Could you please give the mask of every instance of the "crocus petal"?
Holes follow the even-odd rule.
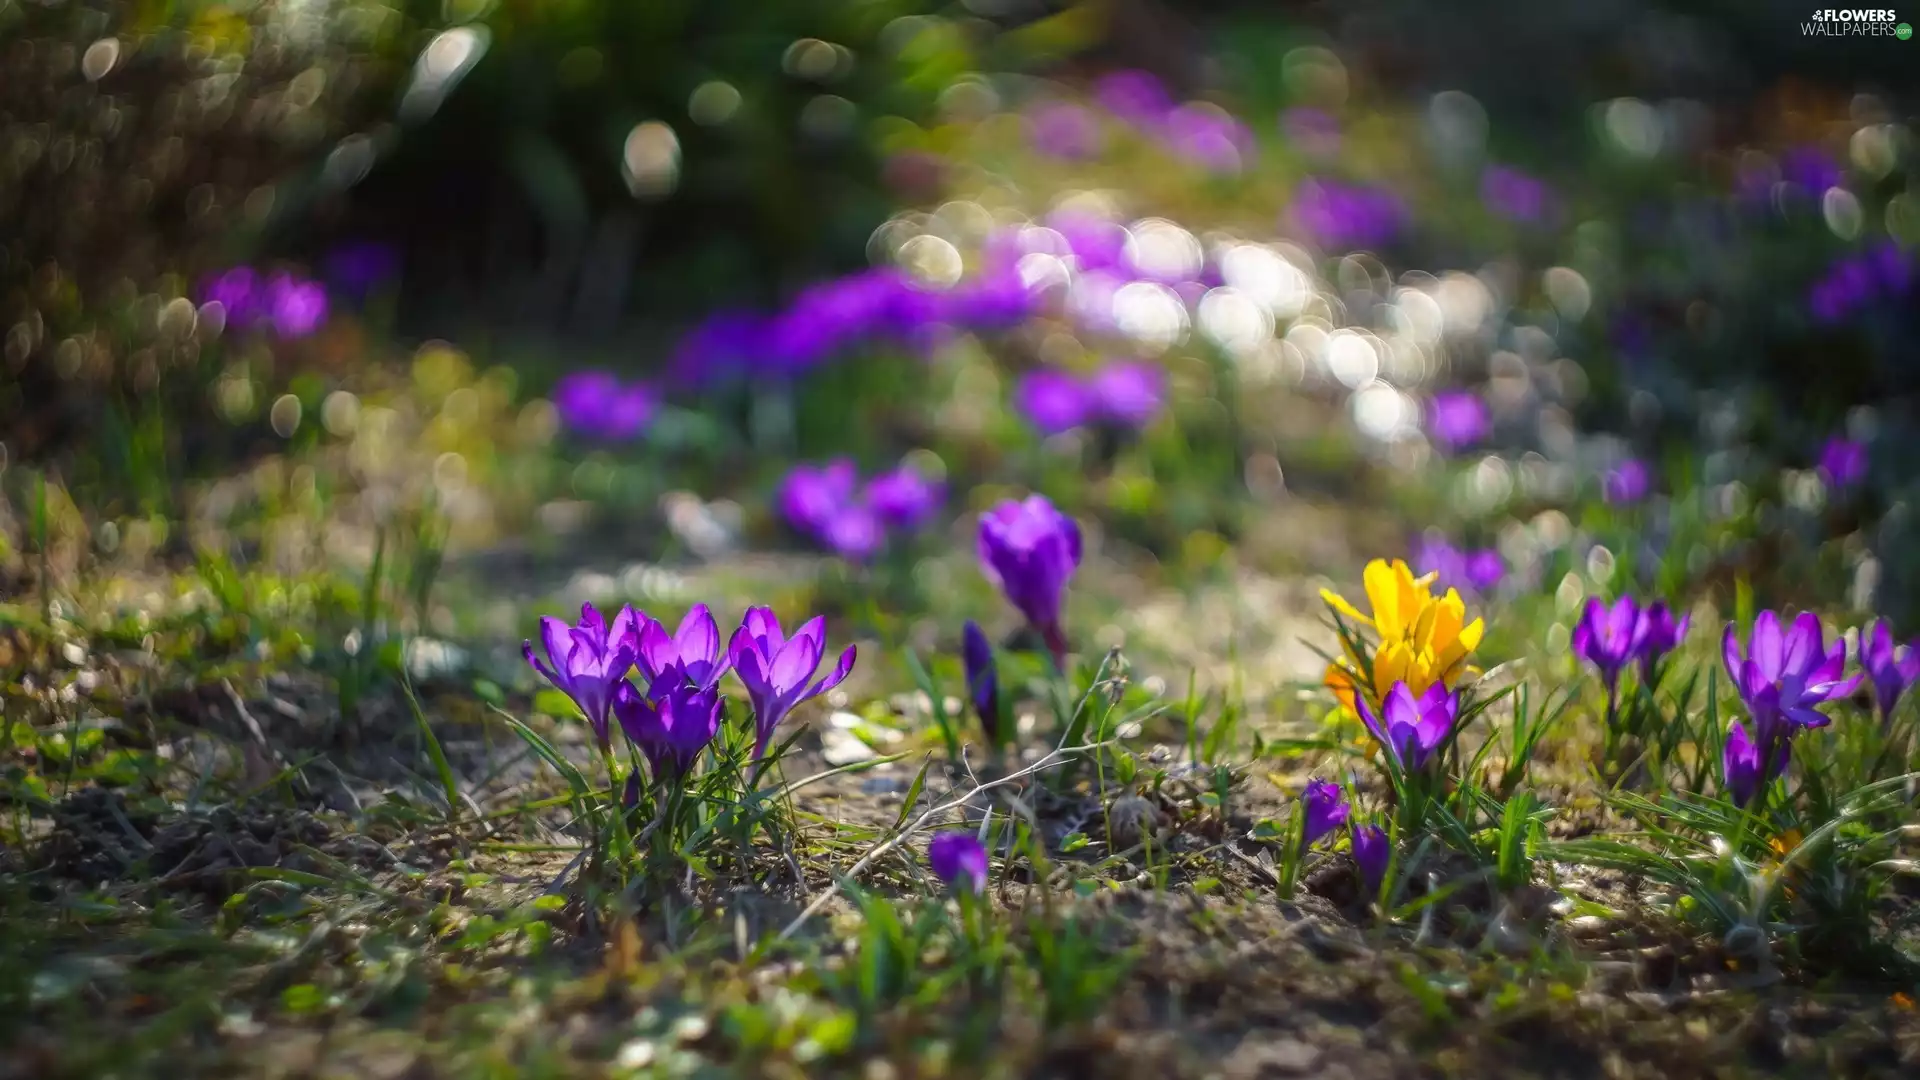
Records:
[[[821,656],[820,644],[812,638],[797,635],[786,643],[777,656],[773,658],[769,674],[769,681],[776,692],[784,695],[804,686],[817,670]]]
[[[755,703],[757,708],[760,701],[774,692],[767,676],[763,658],[751,648],[740,648],[733,652],[733,669]]]
[[[1785,642],[1777,615],[1772,610],[1762,611],[1755,622],[1750,641],[1749,662],[1756,666],[1766,682],[1776,681],[1785,669]]]
[[[805,697],[812,698],[836,688],[851,674],[856,658],[856,646],[850,644],[842,653],[836,666],[831,672],[813,685],[807,692]]]
[[[1811,612],[1802,612],[1796,617],[1786,638],[1780,670],[1784,672],[1807,673],[1824,659],[1824,632],[1818,617]]]
[[[1723,660],[1730,681],[1737,687],[1741,685],[1745,663],[1734,624],[1730,622],[1725,629],[1722,642]]]
[[[677,665],[678,653],[674,642],[665,629],[658,621],[650,619],[641,628],[639,638],[638,664],[649,681],[658,679],[663,672]]]
[[[523,641],[523,655],[532,667],[541,675],[556,686],[561,686],[561,680],[559,675],[536,655],[531,641]]]
[[[718,652],[720,644],[718,627],[709,607],[702,602],[693,606],[684,617],[674,635],[674,644],[681,663],[690,663],[698,660],[711,661]]]
[[[758,646],[763,655],[775,654],[785,642],[785,635],[782,626],[770,607],[750,607],[744,616],[741,628]],[[740,636],[736,633],[735,640]]]

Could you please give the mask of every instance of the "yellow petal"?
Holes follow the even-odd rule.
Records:
[[[1415,654],[1405,641],[1384,645],[1374,658],[1373,671],[1373,681],[1377,700],[1382,701],[1395,683],[1401,681],[1411,681],[1412,669],[1415,662]]]
[[[1484,631],[1484,621],[1476,618],[1472,623],[1462,628],[1447,649],[1438,653],[1436,657],[1442,676],[1450,680],[1457,674],[1456,670],[1477,647],[1482,639]]]
[[[1320,590],[1320,598],[1344,619],[1369,628],[1373,627],[1373,621],[1358,611],[1343,596],[1324,588]]]
[[[1363,584],[1374,614],[1374,623],[1384,639],[1399,638],[1404,636],[1409,614],[1408,591],[1403,580],[1411,581],[1404,563],[1397,561],[1391,565],[1376,559],[1368,564],[1363,573]]]
[[[1341,705],[1349,711],[1354,711],[1354,702],[1356,690],[1356,680],[1353,672],[1337,664],[1329,664],[1324,675],[1324,683],[1332,692]]]

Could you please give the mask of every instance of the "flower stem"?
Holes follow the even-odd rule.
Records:
[[[609,742],[601,742],[601,750],[604,764],[608,773],[610,790],[613,794],[612,816],[614,824],[614,858],[623,878],[632,863],[632,842],[626,819],[626,808],[622,805],[620,781],[615,758]]]

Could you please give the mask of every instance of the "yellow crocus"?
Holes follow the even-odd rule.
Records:
[[[1372,615],[1362,613],[1340,595],[1323,589],[1320,597],[1351,626],[1373,630],[1379,639],[1373,650],[1370,702],[1377,706],[1394,683],[1405,681],[1417,695],[1438,681],[1449,685],[1467,670],[1465,661],[1481,641],[1485,626],[1479,618],[1467,623],[1464,601],[1454,588],[1437,597],[1431,593],[1437,574],[1415,577],[1404,561],[1373,560],[1365,569],[1362,580]],[[1352,711],[1362,663],[1350,650],[1346,659],[1329,665],[1324,680],[1344,707]]]

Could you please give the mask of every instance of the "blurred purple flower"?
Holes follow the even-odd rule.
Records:
[[[310,336],[326,321],[328,310],[326,290],[318,283],[280,272],[268,282],[266,290],[266,317],[279,337],[293,339]]]
[[[817,537],[840,557],[857,562],[868,559],[883,546],[885,539],[882,523],[870,507],[858,503],[838,509],[828,520]]]
[[[1920,676],[1920,642],[1911,642],[1903,646],[1896,646],[1888,622],[1878,619],[1870,633],[1863,635],[1861,647],[1861,663],[1871,682],[1877,707],[1881,714],[1883,726],[1891,724],[1894,710],[1899,700]]]
[[[1122,264],[1130,235],[1124,227],[1103,217],[1083,211],[1065,210],[1050,214],[1045,223],[1065,240],[1070,248],[1079,270],[1083,272],[1113,268]]]
[[[1467,589],[1478,592],[1488,592],[1498,587],[1506,575],[1505,561],[1498,551],[1493,549],[1463,550],[1436,535],[1429,534],[1420,538],[1414,549],[1412,563],[1419,573],[1437,573],[1439,585]]]
[[[1348,821],[1351,809],[1337,783],[1310,779],[1301,798],[1304,815],[1302,846],[1309,846]]]
[[[1480,191],[1482,201],[1490,211],[1511,220],[1527,223],[1541,223],[1551,214],[1553,207],[1553,193],[1546,183],[1524,172],[1500,165],[1489,165],[1483,172]]]
[[[999,260],[991,263],[979,273],[962,281],[943,293],[928,294],[929,304],[926,320],[938,319],[956,328],[966,330],[994,330],[1017,324],[1036,313],[1040,306],[1041,295],[1027,285],[1019,273],[1016,260]]]
[[[1238,173],[1253,161],[1256,149],[1251,131],[1239,120],[1214,104],[1194,101],[1173,110],[1164,117],[1162,137],[1168,148],[1178,155],[1216,173]]]
[[[1353,857],[1361,875],[1364,886],[1369,893],[1377,893],[1384,878],[1391,859],[1390,839],[1385,830],[1376,825],[1352,826],[1350,832]]]
[[[242,266],[233,268],[208,278],[202,285],[201,294],[203,302],[216,302],[222,304],[227,325],[235,327],[248,327],[258,320],[264,308],[264,292],[253,269]]]
[[[1844,175],[1840,164],[1824,151],[1814,146],[1800,146],[1789,149],[1782,155],[1780,163],[1782,177],[1788,183],[1796,186],[1816,197],[1823,195],[1825,191],[1842,183]]]
[[[865,486],[864,503],[886,524],[910,530],[922,526],[938,511],[945,499],[945,487],[941,482],[928,479],[910,466],[902,465],[870,479]]]
[[[1475,591],[1488,592],[1498,587],[1505,578],[1507,570],[1505,560],[1497,549],[1482,549],[1466,553],[1464,567],[1464,578]]]
[[[1490,435],[1492,427],[1491,415],[1485,403],[1478,395],[1468,391],[1447,391],[1435,395],[1428,406],[1428,433],[1444,450],[1455,451],[1468,448],[1483,441]]]
[[[590,370],[569,373],[556,383],[552,399],[562,422],[569,430],[586,437],[617,441],[631,439],[646,430],[658,408],[658,394],[644,383],[624,383],[610,372]]]
[[[798,705],[836,687],[848,677],[856,661],[856,647],[849,645],[842,653],[833,671],[809,685],[825,653],[825,619],[819,615],[803,624],[791,638],[786,637],[779,620],[768,607],[750,608],[727,646],[731,664],[748,693],[755,712],[755,760],[763,757],[775,730]]]
[[[1651,471],[1643,461],[1631,458],[1622,461],[1604,474],[1601,485],[1603,499],[1610,504],[1628,504],[1640,502],[1648,495],[1651,485]]]
[[[858,480],[856,467],[851,458],[835,458],[824,465],[802,463],[794,466],[781,483],[776,499],[784,517],[796,530],[813,537],[820,538],[830,521],[854,501]]]
[[[967,619],[963,627],[963,660],[969,698],[981,722],[983,731],[990,745],[997,748],[1001,745],[1003,729],[999,696],[997,667],[992,646],[976,622]]]
[[[1020,501],[1006,500],[981,517],[976,548],[984,573],[1042,635],[1063,670],[1067,646],[1059,617],[1066,587],[1082,558],[1082,539],[1079,526],[1043,496],[1035,493]]]
[[[323,260],[325,275],[336,290],[358,302],[364,302],[370,293],[398,277],[400,268],[400,253],[393,245],[371,240],[344,243],[332,249]]]
[[[1116,361],[1108,364],[1093,376],[1087,388],[1095,407],[1103,419],[1117,426],[1136,429],[1146,426],[1163,409],[1165,394],[1165,378],[1163,370],[1156,365],[1145,362]]]
[[[718,626],[708,606],[699,602],[688,611],[674,633],[669,636],[663,624],[650,618],[641,625],[636,661],[649,685],[649,697],[658,698],[676,688],[689,685],[704,691],[713,689],[730,667],[730,658],[722,652]]]
[[[531,641],[523,641],[523,656],[536,671],[575,702],[588,721],[602,747],[609,745],[608,715],[617,687],[623,684],[638,655],[640,624],[645,617],[629,606],[622,606],[611,626],[591,604],[582,605],[580,621],[571,627],[559,618],[547,616],[540,619],[540,632],[547,659],[544,663],[535,653]]]
[[[668,362],[668,374],[675,383],[683,386],[702,387],[750,373],[764,350],[765,342],[765,321],[759,316],[743,311],[721,311],[710,316],[681,338]]]
[[[611,706],[626,736],[637,745],[647,758],[656,781],[685,776],[718,733],[724,710],[724,698],[711,689],[701,689],[683,683],[654,696],[642,695],[631,683],[622,681]]]
[[[1354,704],[1362,720],[1379,743],[1401,768],[1416,771],[1424,767],[1451,733],[1459,711],[1459,698],[1441,682],[1437,681],[1417,698],[1405,682],[1396,682],[1386,695],[1380,715],[1376,715],[1364,695],[1355,695]]]
[[[965,832],[949,831],[934,837],[928,845],[928,860],[930,868],[938,879],[954,890],[978,894],[984,891],[988,883],[990,868],[987,850],[976,837]]]
[[[1100,403],[1092,390],[1079,379],[1068,373],[1043,369],[1026,373],[1017,383],[1014,394],[1016,409],[1043,435],[1058,434],[1089,422],[1097,413]]]
[[[1147,72],[1138,70],[1121,70],[1103,76],[1094,84],[1094,96],[1100,105],[1118,118],[1141,127],[1155,127],[1173,107],[1170,96],[1159,78]]]
[[[1375,246],[1388,243],[1397,237],[1405,223],[1406,211],[1399,198],[1391,192],[1381,188],[1308,178],[1295,189],[1290,211],[1295,226],[1315,242],[1330,247]]]
[[[1859,311],[1879,302],[1902,298],[1911,288],[1917,274],[1913,257],[1893,241],[1885,241],[1865,251],[1840,258],[1808,290],[1809,311],[1817,321],[1828,323],[1838,322]]]
[[[1280,127],[1285,138],[1306,154],[1316,157],[1332,157],[1338,154],[1343,139],[1339,120],[1326,111],[1306,106],[1296,106],[1284,110],[1280,117]]]
[[[1098,156],[1103,142],[1098,118],[1089,110],[1072,102],[1046,101],[1035,106],[1026,113],[1026,125],[1030,142],[1039,153],[1059,158],[1077,160]]]
[[[1830,485],[1841,488],[1852,487],[1864,479],[1868,469],[1868,456],[1865,444],[1836,435],[1823,446],[1818,467]]]

